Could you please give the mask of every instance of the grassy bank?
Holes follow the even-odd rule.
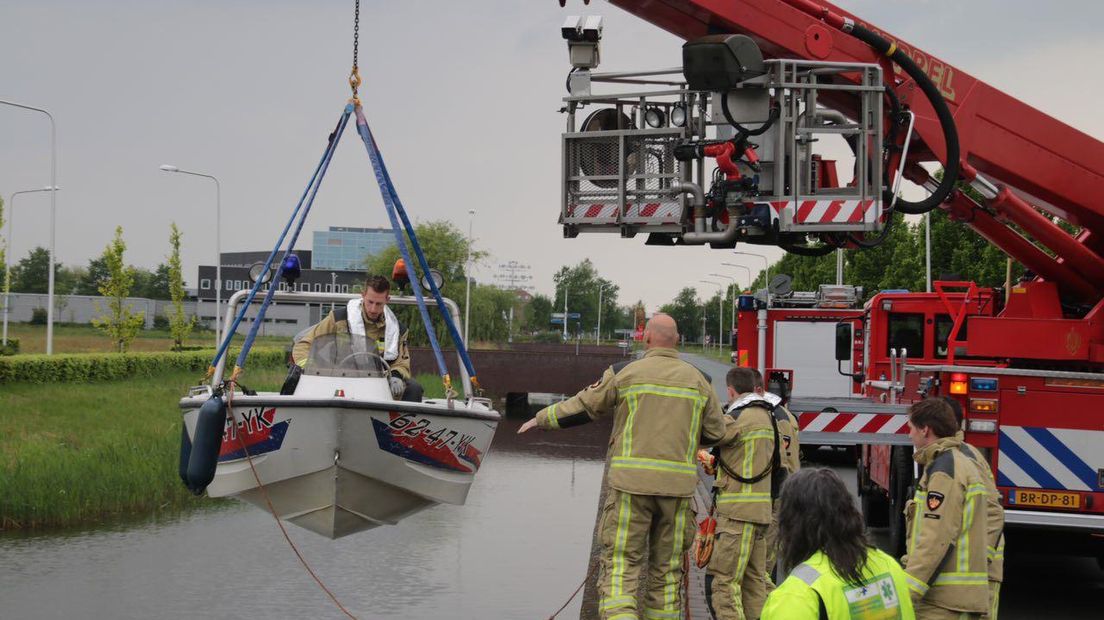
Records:
[[[200,382],[201,372],[174,372],[155,377],[59,386],[20,384],[3,385],[0,395],[0,497],[0,530],[58,527],[99,522],[127,515],[141,516],[175,512],[212,501],[192,496],[181,484],[177,472],[182,418],[176,404],[187,388]],[[242,382],[259,391],[277,391],[285,376],[284,368],[249,369]],[[430,398],[444,394],[439,377],[425,373],[418,377]]]
[[[115,351],[114,344],[103,332],[89,325],[60,324],[54,327],[54,353],[76,353],[111,352]],[[45,325],[33,325],[26,323],[12,323],[9,327],[9,337],[20,340],[20,354],[45,353]],[[142,330],[131,344],[129,350],[134,352],[155,351],[170,351],[173,345],[171,334],[166,330]],[[190,338],[185,341],[185,347],[214,347],[214,332],[205,330],[194,330]],[[290,338],[275,336],[258,336],[256,346],[285,346],[290,343]],[[239,332],[235,337],[235,342],[241,342],[245,335]]]

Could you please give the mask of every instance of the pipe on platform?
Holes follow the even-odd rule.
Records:
[[[698,184],[687,181],[674,181],[670,187],[677,192],[689,194],[692,198],[692,205],[694,221],[694,232],[683,233],[682,240],[687,245],[703,245],[707,243],[729,243],[735,239],[738,231],[737,226],[737,218],[730,212],[728,227],[722,232],[705,232],[705,216],[704,212],[705,202],[704,192]]]

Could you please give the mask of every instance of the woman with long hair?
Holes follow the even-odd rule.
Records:
[[[869,545],[865,537],[863,520],[842,480],[830,469],[815,468],[801,470],[789,476],[783,487],[779,501],[779,562],[781,567],[791,569],[788,577],[770,595],[761,616],[762,620],[911,620],[915,618],[904,571],[891,556]]]

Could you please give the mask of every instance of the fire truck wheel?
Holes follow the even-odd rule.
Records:
[[[907,536],[905,525],[904,507],[912,493],[913,475],[911,452],[908,448],[901,446],[893,446],[891,455],[889,521],[890,530],[889,535],[889,552],[896,557],[901,557],[905,552]]]
[[[871,484],[867,475],[864,463],[860,457],[857,468],[858,474],[858,491],[860,498],[860,507],[864,521],[868,527],[884,527],[888,525],[889,515],[889,508],[888,501],[881,489]]]

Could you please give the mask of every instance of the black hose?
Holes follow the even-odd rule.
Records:
[[[953,190],[958,179],[959,171],[960,146],[955,121],[944,98],[936,86],[911,58],[893,43],[859,24],[854,24],[850,34],[869,45],[881,54],[886,55],[899,66],[915,81],[931,104],[940,122],[946,145],[946,161],[944,165],[944,175],[938,187],[925,200],[914,202],[898,199],[895,209],[907,214],[921,214],[933,210],[945,201]],[[887,188],[884,200],[891,203],[893,199],[892,188]],[[905,162],[901,162],[902,174]]]
[[[761,126],[754,130],[749,130],[734,119],[729,109],[728,102],[728,96],[731,91],[726,91],[721,96],[722,111],[727,121],[741,134],[746,137],[758,136],[770,129],[780,116],[781,106],[777,104],[772,106],[767,119]]]

